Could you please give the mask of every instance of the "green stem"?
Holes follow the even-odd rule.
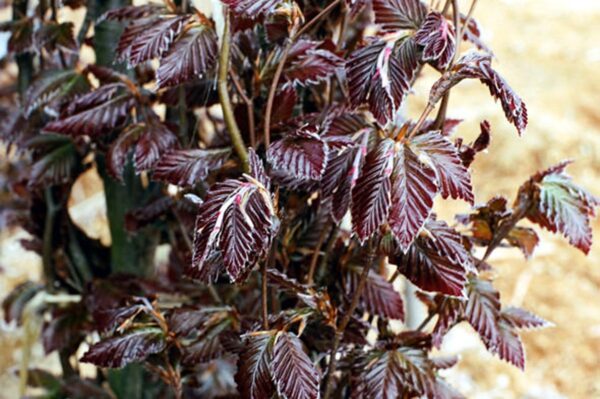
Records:
[[[227,81],[229,65],[230,49],[231,37],[229,12],[227,9],[225,17],[225,22],[224,31],[221,40],[221,48],[219,57],[218,80],[217,84],[219,97],[222,107],[224,120],[232,142],[233,147],[241,161],[243,169],[245,173],[250,173],[249,159],[247,150],[242,138],[241,133],[237,124],[228,90]]]

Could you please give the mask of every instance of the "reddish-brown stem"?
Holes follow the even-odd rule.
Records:
[[[473,0],[470,7],[467,15],[461,27],[459,37],[461,41],[464,36],[464,34],[473,15],[475,8],[477,4],[478,0]],[[454,62],[456,62],[458,58],[458,53],[459,52],[455,53],[455,57]]]
[[[273,78],[269,91],[265,112],[263,136],[265,146],[268,148],[270,144],[270,134],[272,110],[277,87],[290,50],[292,46],[300,36],[306,32],[316,24],[321,18],[329,13],[342,0],[335,0],[331,3],[312,19],[301,27],[290,39],[286,45],[283,51]]]
[[[268,313],[268,304],[267,267],[265,262],[263,262],[260,267],[261,273],[261,308],[263,328],[265,330],[269,330]]]
[[[312,255],[308,273],[307,276],[307,284],[312,285],[314,281],[314,275],[319,257],[321,252],[321,248],[327,237],[329,231],[328,224],[322,231],[320,235],[314,251]]]
[[[419,130],[431,112],[435,109],[435,105],[430,103],[429,102],[417,122],[405,137],[408,140],[414,136]]]
[[[293,44],[291,39],[286,45],[283,51],[272,81],[269,92],[266,107],[264,125],[264,131],[263,135],[265,146],[268,148],[270,144],[270,125],[274,100],[275,95],[278,84],[280,78],[286,61],[290,50]]]
[[[345,331],[357,306],[367,279],[370,268],[375,256],[375,246],[372,238],[369,242],[367,252],[367,258],[354,293],[349,307],[337,327],[332,346],[330,357],[330,361],[326,376],[326,379],[323,398],[325,399],[329,399],[332,389],[333,375],[335,374],[337,366],[337,359],[336,354]]]
[[[458,58],[463,31],[463,27],[460,26],[460,12],[457,0],[452,0],[453,12],[453,21],[455,29],[455,52],[453,58],[446,69],[446,71],[449,71]],[[442,129],[443,125],[445,121],[449,102],[450,92],[451,91],[447,91],[444,95],[437,115],[433,127],[435,130]]]
[[[422,331],[433,318],[435,315],[435,313],[429,313],[427,317],[423,320],[417,328],[416,331]]]
[[[254,148],[256,147],[255,126],[254,111],[254,107],[253,100],[247,96],[235,71],[231,70],[229,73],[236,90],[244,103],[246,105],[248,117],[248,127],[250,139],[250,146]]]

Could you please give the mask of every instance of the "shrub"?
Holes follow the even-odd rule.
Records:
[[[528,259],[539,241],[535,230],[522,224],[526,220],[565,237],[585,254],[591,247],[590,219],[599,200],[575,184],[566,173],[567,161],[534,175],[521,186],[513,203],[499,196],[476,206],[469,171],[477,155],[489,146],[492,126],[483,120],[478,138],[469,145],[455,135],[461,122],[447,117],[451,89],[468,78],[482,82],[520,135],[527,129],[526,105],[494,67],[490,49],[482,42],[473,9],[463,14],[454,0],[431,6],[416,0],[252,0],[215,0],[212,18],[185,2],[131,6],[121,0],[106,2],[89,0],[83,26],[75,36],[73,23],[57,21],[57,5],[40,2],[33,15],[27,14],[27,1],[12,4],[14,19],[1,27],[12,32],[9,47],[19,72],[17,86],[3,96],[3,139],[14,151],[10,173],[4,174],[11,187],[3,222],[24,226],[33,236],[24,246],[41,254],[45,281],[20,285],[4,302],[5,318],[27,323],[31,315],[45,314],[41,337],[46,352],[59,352],[63,373],[59,377],[34,368],[21,377],[59,397],[216,397],[240,395],[245,398],[393,397],[462,398],[438,373],[456,364],[457,358],[432,355],[450,329],[464,321],[472,326],[490,352],[522,369],[526,361],[518,330],[548,326],[548,322],[524,309],[503,306],[494,284],[490,255],[500,247],[518,247]],[[67,199],[76,178],[92,167],[103,179],[112,243],[108,247],[87,236],[69,216]],[[440,72],[424,110],[417,120],[406,119],[403,107],[424,67]],[[391,320],[405,320],[404,299],[393,283],[400,278],[413,284],[429,313],[419,326],[392,327]],[[470,213],[455,216],[460,229],[431,212],[437,196],[473,204]],[[98,366],[96,380],[79,375],[79,361]],[[158,244],[170,248],[158,269],[153,260]],[[96,63],[87,63],[80,50],[85,45],[95,50]],[[83,7],[82,1],[64,1],[67,8]],[[458,47],[462,42],[473,48],[462,55]]]

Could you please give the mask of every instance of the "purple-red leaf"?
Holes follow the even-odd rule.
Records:
[[[272,375],[279,394],[288,399],[315,399],[319,398],[319,381],[320,377],[319,373],[315,368],[312,361],[304,351],[300,339],[291,333],[282,331],[277,334],[273,348],[273,359],[271,365]]]
[[[155,166],[153,173],[153,179],[162,181],[181,186],[193,186],[207,177],[210,172],[219,168],[229,157],[232,151],[228,148],[223,149],[211,149],[207,150],[199,149],[184,149],[172,150],[161,156]]]
[[[406,29],[418,29],[421,25],[426,13],[427,7],[418,0],[373,0],[373,9],[375,16],[375,22],[381,25],[382,30],[386,32],[393,32]]]
[[[512,327],[519,329],[537,329],[551,327],[553,324],[534,314],[523,309],[515,307],[509,307],[502,309],[501,316],[502,320]]]
[[[411,38],[406,38],[398,46],[393,42],[388,43],[379,39],[372,40],[365,46],[352,53],[346,64],[346,70],[350,95],[350,102],[353,107],[357,107],[366,101],[369,105],[369,109],[380,123],[384,124],[393,118],[409,89],[411,80],[417,67],[416,46]]]
[[[144,129],[137,143],[134,155],[134,160],[135,168],[138,173],[145,170],[152,168],[161,157],[165,151],[175,146],[178,141],[177,137],[173,131],[164,124],[156,121],[145,124]]]
[[[109,20],[120,21],[132,19],[138,19],[146,17],[160,12],[165,9],[163,6],[155,3],[145,4],[147,5],[135,6],[128,6],[111,10],[110,10],[101,16],[97,23],[99,23],[104,20]]]
[[[353,231],[358,237],[362,243],[368,238],[384,223],[388,216],[391,203],[391,186],[390,177],[393,169],[394,159],[394,140],[386,139],[379,142],[376,147],[367,154],[361,173],[352,191],[352,204],[351,208]]]
[[[48,134],[42,134],[34,137],[27,141],[27,147],[31,149],[43,149],[43,155],[32,164],[30,168],[28,183],[30,187],[52,184],[61,184],[69,180],[78,161],[78,156],[76,147],[71,138],[62,135]]]
[[[404,320],[404,309],[401,295],[394,289],[393,285],[380,275],[372,271],[369,271],[361,298],[364,307],[369,313],[392,319]],[[358,286],[359,279],[362,269],[355,267],[350,267],[349,270],[347,286],[347,292],[351,294],[355,292]]]
[[[470,42],[475,45],[478,49],[486,52],[492,55],[492,51],[481,39],[481,31],[479,25],[475,19],[471,16],[467,25],[464,29],[463,39]],[[461,13],[460,21],[462,27],[466,21],[466,15]]]
[[[399,241],[401,251],[406,252],[428,217],[433,206],[433,200],[437,192],[436,177],[435,172],[420,161],[415,153],[407,145],[401,145],[396,151],[396,156],[392,178],[392,205],[389,217],[389,224],[395,237]]]
[[[433,249],[429,240],[424,240],[420,239],[411,245],[406,254],[399,254],[397,258],[389,261],[396,264],[399,271],[409,280],[418,287],[424,290],[429,291],[441,292],[447,295],[458,296],[463,296],[466,282],[466,271],[464,267],[458,263],[451,261],[447,256],[439,254]]]
[[[264,166],[262,161],[256,153],[251,147],[248,152],[249,152],[249,164],[251,173],[251,176],[255,179],[261,184],[268,190],[270,189],[270,185],[271,183],[269,178],[264,169]]]
[[[532,182],[534,186],[534,192],[535,204],[527,216],[532,221],[553,232],[560,232],[567,238],[571,244],[587,254],[592,244],[592,231],[590,225],[590,219],[595,217],[595,207],[600,206],[600,200],[575,184],[564,171],[568,163],[562,163],[557,166],[549,169],[532,177]]]
[[[163,333],[159,328],[144,328],[128,333],[124,335],[110,338],[103,340],[91,346],[87,352],[82,357],[81,361],[93,364],[100,367],[119,368],[123,367],[130,363],[142,361],[150,355],[159,353],[165,349],[166,343]]]
[[[184,366],[193,366],[200,363],[205,363],[222,356],[225,350],[218,335],[214,336],[206,337],[184,348],[181,361]]]
[[[78,71],[70,69],[65,70],[52,70],[42,73],[30,86],[25,97],[24,112],[28,117],[34,110],[50,106],[50,113],[58,112],[59,106],[77,95],[80,95],[89,89],[89,83],[87,77]]]
[[[498,325],[497,321],[500,314],[500,296],[497,290],[493,286],[491,282],[484,280],[476,279],[471,281],[468,287],[468,300],[465,312],[467,320],[479,334],[485,342],[495,342],[498,338]]]
[[[125,49],[120,42],[119,48],[121,58],[126,58],[131,66],[135,66],[142,62],[161,56],[168,50],[175,39],[182,29],[188,17],[186,16],[176,16],[176,17],[160,19],[150,19],[137,33],[131,42]]]
[[[454,56],[456,47],[454,27],[447,21],[442,14],[436,11],[432,11],[427,16],[421,27],[416,33],[414,38],[417,44],[424,47],[422,55],[423,61],[430,61],[435,62],[438,67],[443,69],[447,67]]]
[[[106,156],[107,164],[107,170],[110,175],[117,180],[123,182],[123,172],[128,159],[128,156],[131,150],[137,141],[143,129],[143,125],[131,125],[124,130],[110,146]]]
[[[109,173],[117,180],[122,181],[122,176],[128,154],[135,144],[134,160],[134,164],[136,172],[140,172],[152,168],[166,150],[173,147],[177,144],[177,136],[165,125],[157,121],[147,123],[134,125],[129,126],[112,144],[107,154],[107,168]]]
[[[43,128],[46,131],[65,134],[74,136],[87,135],[92,137],[108,133],[125,122],[130,112],[131,108],[135,105],[136,101],[130,92],[123,92],[123,84],[111,84],[104,86],[73,101],[69,106],[67,110],[67,114],[59,119],[49,123]]]
[[[275,331],[264,331],[248,334],[245,336],[243,349],[239,356],[238,365],[238,371],[235,377],[242,398],[247,399],[256,399],[271,398],[275,391],[275,388],[273,384],[269,367],[272,362],[272,352],[275,335]]]
[[[417,292],[418,298],[426,304],[430,313],[437,314],[438,316],[436,323],[431,334],[432,336],[432,343],[435,348],[440,348],[444,337],[451,328],[463,318],[464,315],[465,299],[439,294],[429,294],[422,292]]]
[[[468,271],[475,272],[475,267],[474,267],[471,255],[462,242],[461,235],[455,230],[447,225],[444,221],[438,220],[428,220],[425,225],[428,237],[427,244],[439,254],[446,257],[451,261],[461,265]]]
[[[340,221],[349,209],[351,198],[351,193],[355,185],[363,164],[367,152],[368,134],[362,134],[359,144],[341,151],[329,160],[327,168],[323,177],[321,187],[324,198],[331,198],[332,203],[331,214],[335,221]]]
[[[202,77],[216,65],[217,57],[217,37],[214,31],[211,27],[204,25],[197,25],[184,32],[170,48],[166,56],[161,59],[159,68],[156,73],[158,87],[174,86],[186,82]]]
[[[525,354],[522,342],[516,330],[502,320],[497,322],[496,333],[496,339],[492,341],[483,337],[483,341],[487,348],[490,352],[498,355],[501,359],[506,361],[523,370],[525,366]]]
[[[471,165],[475,158],[476,154],[483,151],[487,149],[490,144],[491,140],[491,128],[490,123],[486,120],[480,123],[480,133],[476,140],[469,145],[463,145],[462,142],[458,144],[460,157],[463,164],[467,169]]]
[[[422,349],[407,346],[403,346],[398,349],[374,353],[366,368],[363,372],[362,379],[363,388],[358,397],[364,399],[376,398],[386,399],[397,398],[406,393],[411,393],[413,397],[419,397],[424,395],[430,398],[433,397],[435,377],[431,363]]]
[[[268,13],[274,9],[282,0],[220,0],[225,4],[231,7],[236,14],[240,14],[246,17],[255,18],[263,14]]]
[[[284,71],[283,76],[289,85],[307,86],[317,84],[327,79],[335,73],[336,69],[343,67],[345,61],[334,53],[324,48],[319,47],[321,43],[317,42],[304,41],[305,43],[296,44],[294,47],[298,47],[302,50],[295,53],[293,58],[289,59],[289,64]],[[293,47],[290,52],[294,51]]]
[[[419,155],[423,155],[428,163],[433,167],[441,194],[444,199],[451,197],[455,199],[462,199],[473,205],[474,199],[469,171],[463,164],[457,149],[451,142],[438,131],[430,131],[430,132],[416,136],[409,144]]]
[[[234,180],[228,180],[216,184],[208,194],[204,202],[200,207],[196,224],[194,244],[193,267],[196,271],[196,275],[205,280],[213,277],[215,256],[222,256],[225,267],[232,281],[239,281],[245,278],[258,259],[263,256],[274,233],[273,224],[274,213],[270,196],[265,189],[252,182],[246,182]]]
[[[527,126],[528,118],[527,109],[525,104],[522,100],[513,90],[502,76],[491,67],[491,56],[479,53],[469,53],[461,58],[458,62],[452,69],[452,73],[448,76],[444,76],[433,85],[432,90],[432,99],[435,103],[448,89],[457,84],[464,79],[478,79],[487,86],[492,96],[500,101],[507,120],[513,124],[517,129],[520,136]]]
[[[274,169],[283,171],[288,175],[300,179],[321,180],[327,164],[327,157],[329,150],[328,146],[319,135],[310,129],[300,129],[287,135],[282,139],[272,144],[267,151],[267,159]]]

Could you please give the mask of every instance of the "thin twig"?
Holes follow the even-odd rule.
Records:
[[[189,125],[187,115],[187,104],[186,97],[185,86],[181,85],[178,89],[178,100],[179,124],[179,134],[182,146],[188,142],[187,137],[189,129]]]
[[[301,27],[291,38],[286,45],[283,51],[273,78],[269,91],[265,112],[263,137],[265,145],[268,148],[270,144],[270,134],[272,111],[275,96],[279,81],[289,54],[290,49],[299,37],[315,25],[321,18],[329,13],[333,8],[339,4],[341,0],[335,0],[331,3],[312,19]]]
[[[351,300],[350,306],[339,324],[338,324],[332,345],[332,347],[329,366],[327,371],[323,399],[329,399],[332,389],[333,375],[335,374],[337,366],[337,359],[336,355],[343,336],[346,329],[357,306],[366,282],[371,265],[373,263],[375,255],[375,248],[374,241],[372,238],[369,242],[367,252],[367,258],[361,274],[359,278],[359,282]]]
[[[318,276],[322,274],[326,266],[328,261],[329,255],[333,249],[338,236],[339,230],[339,226],[335,223],[333,229],[330,234],[329,239],[318,267]]]
[[[461,27],[459,37],[461,41],[464,36],[465,33],[469,23],[472,18],[475,9],[478,2],[478,0],[473,0],[470,7],[467,15]],[[458,58],[458,53],[455,53],[455,57],[454,62],[456,62]]]
[[[453,12],[453,21],[455,29],[455,52],[451,61],[446,69],[446,72],[450,70],[458,58],[463,29],[460,24],[460,12],[457,0],[452,0]],[[444,95],[437,115],[433,125],[433,129],[436,130],[442,129],[446,118],[450,95],[450,91],[447,91]]]
[[[277,89],[278,83],[282,73],[286,61],[290,50],[294,42],[291,39],[286,45],[282,53],[281,58],[278,65],[273,78],[270,88],[267,101],[265,113],[264,128],[263,137],[266,149],[270,146],[270,125],[275,94]]]
[[[430,103],[428,103],[416,124],[415,124],[406,136],[407,141],[408,140],[414,136],[419,130],[431,112],[435,109],[435,105]]]
[[[173,214],[177,220],[177,223],[184,240],[186,246],[192,255],[194,250],[193,242],[184,227],[183,221],[176,209],[172,209]],[[222,304],[224,303],[222,299],[213,284],[208,283],[207,286],[209,293],[215,302]],[[174,236],[171,243],[174,247],[175,241]]]
[[[314,275],[316,268],[318,259],[321,252],[321,248],[329,232],[329,227],[327,224],[323,229],[320,235],[317,243],[313,252],[306,281],[308,285],[312,285],[314,281]]]
[[[45,191],[46,208],[46,216],[43,235],[42,260],[43,267],[44,275],[51,288],[55,276],[52,257],[53,251],[53,234],[56,214],[59,208],[59,206],[55,204],[51,188],[47,188]]]
[[[223,117],[234,148],[242,163],[242,166],[245,173],[250,173],[248,153],[237,124],[227,86],[227,81],[229,66],[230,47],[231,39],[230,22],[229,9],[225,13],[225,23],[224,30],[221,42],[222,43],[219,58],[218,83],[218,92],[223,112]]]
[[[427,317],[423,320],[417,328],[416,331],[422,331],[433,318],[435,315],[435,313],[429,313]]]
[[[330,12],[334,8],[339,4],[341,0],[335,0],[332,2],[318,14],[300,28],[297,33],[293,36],[292,41],[296,41],[299,37],[305,33],[315,25],[319,20]]]
[[[260,266],[261,278],[261,310],[263,327],[264,331],[269,329],[268,312],[268,285],[267,268],[273,267],[273,263],[275,258],[276,244],[272,243],[268,258],[266,262],[262,262]]]
[[[260,267],[261,273],[261,309],[263,328],[265,331],[269,329],[268,314],[268,291],[267,270],[266,263],[262,262]]]
[[[248,127],[250,139],[250,145],[253,149],[256,147],[255,126],[254,111],[254,107],[253,100],[248,97],[245,92],[237,75],[233,69],[229,73],[236,90],[244,103],[245,103],[247,109],[248,119]]]

